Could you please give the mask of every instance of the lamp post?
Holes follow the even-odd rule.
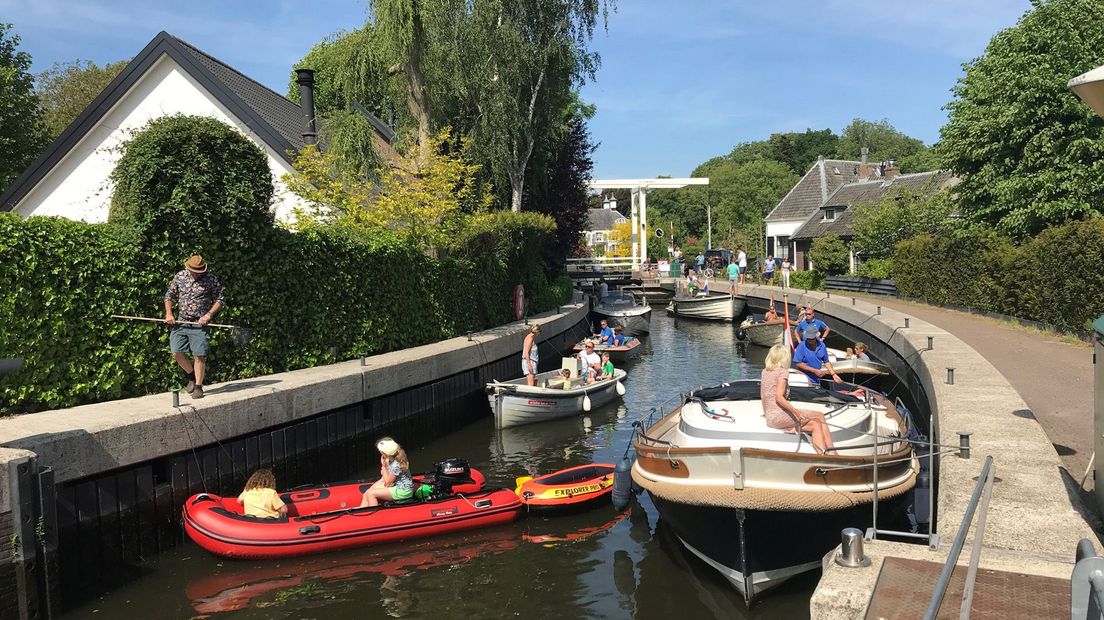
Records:
[[[1094,479],[1098,481],[1104,481],[1104,463],[1095,459],[1095,452],[1104,450],[1104,375],[1104,322],[1104,316],[1100,316],[1093,324],[1094,358],[1095,408],[1094,422],[1095,434],[1094,451],[1081,482],[1083,486],[1091,470],[1095,474]],[[1104,117],[1104,66],[1100,66],[1070,80],[1066,87],[1079,97],[1099,116]],[[1096,492],[1098,510],[1104,515],[1104,493]]]

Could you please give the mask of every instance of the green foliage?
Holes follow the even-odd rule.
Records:
[[[831,129],[815,130],[807,129],[803,132],[774,133],[766,140],[749,142],[738,144],[727,157],[735,163],[746,163],[759,160],[773,160],[783,164],[799,175],[803,175],[820,155],[830,156],[837,151],[839,138]]]
[[[42,123],[39,102],[33,91],[33,78],[29,72],[32,60],[27,52],[17,50],[20,40],[19,36],[11,33],[11,24],[0,22],[0,155],[0,188],[6,188],[40,152],[47,142],[47,137]]]
[[[1015,238],[1023,238],[1052,225],[1100,211],[1104,206],[1104,123],[1065,86],[1069,79],[1104,63],[1104,4],[1094,0],[1052,0],[1033,2],[1034,8],[1023,16],[1017,25],[995,34],[982,56],[965,66],[965,74],[953,89],[955,99],[948,104],[949,119],[941,131],[940,150],[950,168],[964,180],[956,189],[963,212],[973,221],[988,224]]]
[[[836,155],[842,159],[857,160],[861,159],[861,147],[869,148],[868,160],[874,162],[890,160],[903,160],[922,152],[926,149],[922,141],[908,136],[900,132],[885,119],[872,121],[856,118],[843,131],[838,142]]]
[[[831,275],[837,275],[847,272],[849,267],[849,249],[836,233],[830,232],[813,240],[809,253],[809,258],[818,271],[825,272]]]
[[[206,117],[175,115],[155,119],[123,145],[123,153],[111,175],[115,187],[108,220],[127,226],[147,240],[169,237],[182,247],[241,248],[258,239],[273,223],[272,201],[273,184],[265,153],[244,135],[221,121]]]
[[[790,281],[791,287],[797,289],[820,290],[824,290],[824,274],[816,270],[804,270],[800,271],[791,272]]]
[[[334,110],[325,115],[321,130],[320,141],[327,152],[333,155],[344,173],[360,177],[371,182],[379,180],[379,170],[384,164],[376,150],[376,130],[364,115],[354,111]]]
[[[533,314],[570,300],[570,281],[560,277],[550,282],[539,257],[554,238],[554,224],[547,216],[498,214],[476,218],[455,257],[433,260],[392,232],[338,224],[295,233],[273,227],[242,249],[204,242],[204,256],[224,287],[228,305],[218,318],[223,322],[254,328],[248,348],[238,349],[227,331],[212,330],[211,382],[269,374],[423,344],[512,320],[512,287],[524,282]],[[165,326],[114,320],[108,315],[160,316],[164,290],[188,253],[162,239],[135,245],[128,230],[110,223],[93,225],[61,219],[0,214],[0,289],[11,293],[0,297],[0,352],[26,360],[22,369],[0,382],[0,413],[37,410],[139,395],[171,388],[181,378],[168,353]]]
[[[908,188],[900,187],[884,193],[877,201],[852,205],[853,245],[864,257],[883,258],[891,256],[898,242],[923,234],[938,235],[946,234],[957,227],[958,223],[952,216],[954,204],[948,191],[933,192],[936,188]]]
[[[591,158],[594,146],[591,142],[584,119],[580,116],[569,121],[552,151],[549,163],[550,173],[547,177],[547,184],[533,179],[527,185],[531,193],[539,192],[541,197],[529,201],[532,210],[549,215],[555,220],[557,227],[557,241],[550,250],[546,258],[548,264],[560,265],[583,244],[582,233],[588,225],[588,189],[586,183],[590,180],[593,164]]]
[[[1104,220],[1094,219],[1050,228],[1019,246],[989,231],[973,229],[938,237],[925,235],[902,242],[895,253],[893,272],[897,287],[902,295],[917,297],[936,303],[958,305],[1030,319],[1074,330],[1087,330],[1089,322],[1104,312],[1104,271],[1094,267],[1104,263]]]
[[[856,270],[856,276],[878,279],[892,279],[893,262],[891,258],[872,258],[863,261],[858,266]]]
[[[42,117],[47,137],[52,140],[58,136],[107,86],[128,64],[126,60],[108,64],[101,67],[90,61],[77,60],[69,63],[56,63],[49,69],[39,73],[36,79],[36,90],[42,109]]]

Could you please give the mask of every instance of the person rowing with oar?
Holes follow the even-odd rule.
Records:
[[[171,281],[164,297],[165,322],[172,326],[169,339],[171,352],[188,379],[184,389],[194,398],[204,398],[203,385],[210,334],[208,324],[225,305],[222,289],[217,278],[208,271],[206,262],[200,255],[193,255],[184,263],[184,269],[178,272]],[[173,312],[173,301],[175,297],[177,303],[179,318]],[[195,325],[182,325],[177,322],[199,323]],[[187,353],[191,353],[193,359],[189,359]]]

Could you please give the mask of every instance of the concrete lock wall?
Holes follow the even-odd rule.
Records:
[[[482,386],[490,380],[519,376],[520,349],[528,326],[520,321],[465,337],[336,364],[232,382],[211,388],[202,402],[180,395],[181,406],[174,408],[170,392],[0,420],[0,467],[6,469],[8,484],[0,484],[0,531],[10,542],[0,552],[0,617],[50,617],[60,610],[59,590],[67,594],[135,575],[140,561],[178,544],[181,539],[180,508],[186,498],[200,491],[237,493],[247,476],[258,467],[274,467],[282,487],[348,478],[368,469],[378,459],[371,444],[381,433],[398,431],[407,437],[433,438],[489,413]],[[559,356],[588,332],[587,304],[577,298],[576,303],[528,320],[542,325],[540,348],[542,366],[559,367]]]

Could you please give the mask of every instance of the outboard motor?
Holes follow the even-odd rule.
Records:
[[[459,458],[451,458],[437,463],[434,475],[434,484],[438,494],[445,495],[452,493],[453,487],[462,484],[473,484],[474,481],[471,476],[471,469],[467,461]]]

